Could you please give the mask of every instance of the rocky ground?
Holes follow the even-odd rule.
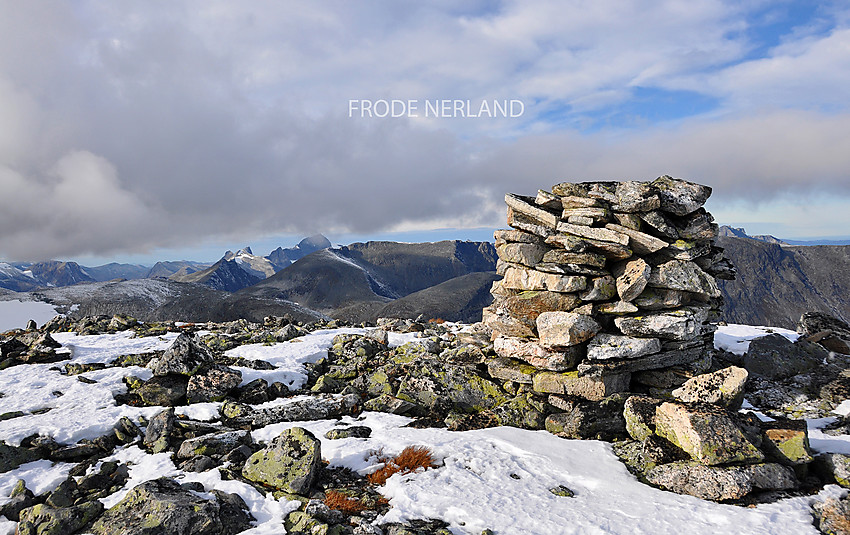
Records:
[[[796,506],[786,519],[763,520],[762,532],[799,533],[818,525],[824,533],[846,533],[848,504],[840,487],[850,486],[850,461],[849,422],[843,418],[850,381],[850,356],[840,353],[844,327],[814,316],[801,323],[802,335],[731,326],[719,329],[707,371],[674,388],[649,387],[596,400],[540,393],[524,370],[501,367],[486,327],[385,319],[370,327],[321,322],[304,324],[270,316],[262,324],[243,321],[216,324],[140,323],[126,315],[75,320],[59,317],[42,326],[4,333],[0,339],[0,474],[0,514],[8,521],[0,527],[17,533],[176,534],[294,533],[378,534],[485,533],[500,525],[494,508],[492,524],[462,521],[435,507],[409,519],[399,478],[406,472],[434,478],[453,474],[464,447],[411,461],[399,451],[361,450],[373,433],[429,433],[433,429],[461,432],[489,428],[516,428],[545,433],[522,438],[546,444],[547,451],[569,450],[576,439],[606,440],[639,482],[680,494],[695,518],[718,501],[726,515],[758,503],[757,513]],[[563,484],[539,474],[530,479],[518,468],[500,486],[541,481],[550,499],[579,499],[592,492],[575,479]],[[490,473],[470,460],[460,473]],[[382,482],[382,469],[402,473]],[[625,521],[607,531],[636,528]],[[541,512],[539,533],[550,533]],[[665,504],[664,492],[648,499]],[[386,417],[404,427],[388,428]],[[51,482],[31,474],[53,474]],[[483,444],[495,435],[476,435]],[[597,461],[602,467],[606,453],[600,450]]]

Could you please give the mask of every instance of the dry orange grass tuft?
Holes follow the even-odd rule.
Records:
[[[438,317],[439,318],[433,318],[428,320],[429,323],[438,324],[442,324],[446,322],[447,321],[443,319]]]
[[[436,467],[431,451],[427,448],[422,446],[408,446],[398,455],[393,460],[383,456],[380,461],[384,463],[384,467],[366,477],[373,485],[383,485],[389,477],[396,473],[400,473],[405,474],[413,472],[421,468],[426,469]]]
[[[325,498],[324,502],[329,508],[341,511],[350,515],[358,514],[367,508],[358,499],[350,498],[341,492],[330,490],[325,493]]]

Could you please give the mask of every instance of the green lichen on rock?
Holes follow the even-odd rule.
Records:
[[[319,440],[307,430],[299,427],[294,427],[284,431],[265,448],[253,454],[246,462],[242,470],[242,476],[264,486],[282,490],[296,494],[306,494],[317,476],[321,465],[321,449]]]
[[[98,501],[93,501],[70,507],[55,508],[44,504],[39,504],[21,511],[20,518],[16,534],[21,535],[66,535],[77,531],[85,526],[104,510],[103,504]]]

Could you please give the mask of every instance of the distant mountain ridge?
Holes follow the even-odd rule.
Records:
[[[737,228],[724,225],[719,228],[719,236],[751,239],[781,245],[788,245],[790,244],[772,235],[754,235],[752,236],[747,234],[744,228]]]

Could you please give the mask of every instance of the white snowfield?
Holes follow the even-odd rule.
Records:
[[[47,303],[36,301],[22,301],[18,299],[4,301],[0,299],[0,332],[4,332],[12,329],[25,327],[29,319],[33,319],[40,325],[48,321],[57,315],[55,307]]]
[[[390,500],[391,510],[376,523],[421,518],[440,518],[450,523],[453,534],[479,534],[487,527],[497,534],[738,534],[816,534],[809,507],[815,501],[847,493],[833,484],[816,496],[793,498],[751,508],[723,505],[662,491],[640,483],[619,461],[605,442],[561,439],[546,432],[503,427],[463,432],[402,427],[411,420],[401,416],[366,412],[358,418],[274,424],[251,432],[255,441],[268,441],[292,425],[304,427],[321,439],[323,456],[333,466],[345,466],[365,475],[377,469],[377,450],[393,455],[411,444],[429,447],[441,466],[420,473],[392,476],[380,490]],[[152,416],[162,408],[117,406],[111,395],[125,390],[120,378],[131,373],[147,379],[151,374],[144,368],[112,368],[82,374],[98,383],[89,385],[50,369],[61,364],[15,366],[0,372],[0,412],[21,411],[27,415],[0,422],[0,439],[14,445],[33,433],[52,436],[59,442],[70,443],[104,434],[122,417]],[[148,454],[136,446],[120,448],[110,457],[130,464],[130,479],[123,490],[101,500],[109,508],[137,484],[162,476],[203,483],[207,491],[214,489],[239,493],[257,520],[246,535],[273,535],[284,533],[283,517],[298,506],[297,502],[279,501],[237,481],[222,481],[217,468],[200,474],[178,470],[167,454]],[[250,345],[232,349],[228,355],[270,361],[276,370],[241,369],[244,382],[260,377],[297,386],[305,382],[304,364],[324,356],[334,336],[341,332],[364,332],[363,328],[319,331],[291,341],[270,346]],[[110,335],[80,336],[64,333],[53,336],[73,353],[72,363],[108,362],[118,356],[167,348],[175,335],[156,338],[134,338],[127,332]],[[0,475],[0,504],[6,501],[17,479],[24,479],[30,489],[39,494],[56,486],[74,465],[36,461]],[[716,336],[716,346],[740,348],[752,338],[766,334],[764,328],[731,325],[721,327]],[[817,430],[827,421],[811,421],[812,446],[819,451],[850,452],[848,437],[830,437]],[[356,424],[372,428],[370,439],[325,440],[324,432],[341,424]],[[218,403],[204,403],[176,408],[177,413],[200,419],[214,419]],[[572,498],[556,496],[548,490],[562,484],[576,493]],[[15,523],[0,516],[0,535],[15,533]],[[411,335],[391,335],[392,346],[416,339]],[[298,398],[271,401],[263,406],[286,404]],[[47,413],[32,413],[50,407]]]

